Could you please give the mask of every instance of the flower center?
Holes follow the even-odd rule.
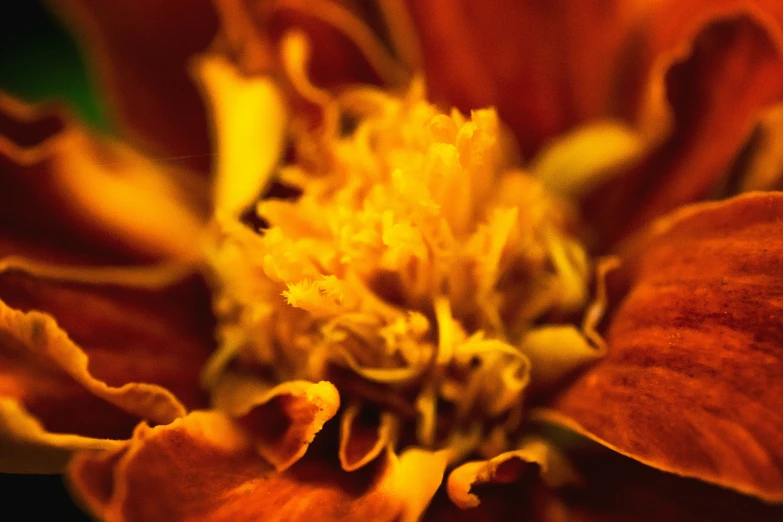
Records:
[[[296,200],[266,199],[257,204],[257,214],[270,225],[257,232],[237,223],[220,223],[220,238],[210,256],[220,291],[215,307],[221,319],[221,340],[237,358],[254,365],[272,384],[294,379],[335,381],[345,400],[374,404],[414,427],[415,443],[429,447],[441,447],[455,436],[471,433],[484,440],[518,429],[525,388],[530,380],[530,363],[519,344],[532,327],[581,309],[585,304],[589,265],[583,249],[568,231],[574,226],[571,209],[521,169],[510,168],[513,158],[493,109],[476,110],[467,118],[455,110],[446,115],[425,100],[417,84],[402,98],[369,88],[354,90],[342,98],[342,115],[355,124],[353,130],[337,136],[302,135],[297,143],[298,163],[282,168],[278,179],[302,193]]]

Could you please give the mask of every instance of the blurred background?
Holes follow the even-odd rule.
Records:
[[[0,17],[0,90],[6,93],[30,102],[49,100],[60,100],[69,105],[82,119],[95,128],[110,133],[111,126],[91,84],[78,48],[66,29],[41,3],[35,0],[6,0],[3,4],[5,14]],[[0,519],[7,522],[58,521],[90,521],[88,517],[72,503],[64,487],[60,476],[45,476],[0,474]]]
[[[86,121],[94,127],[108,131],[111,127],[93,88],[76,44],[60,21],[48,11],[44,4],[36,0],[6,0],[3,5],[6,14],[0,18],[0,90],[31,102],[56,99],[65,101]]]

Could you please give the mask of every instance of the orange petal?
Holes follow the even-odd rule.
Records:
[[[437,492],[423,518],[423,522],[488,522],[511,521],[536,521],[532,508],[539,498],[532,495],[531,480],[522,481],[505,484],[494,484],[490,486],[477,486],[474,492],[481,497],[481,504],[476,507],[468,509],[459,509],[448,496],[445,485]],[[541,519],[547,522],[555,522],[555,520]]]
[[[73,489],[95,515],[108,522],[203,521],[345,521],[349,520],[396,521],[416,521],[440,482],[445,462],[439,455],[415,450],[398,458],[391,455],[376,469],[350,473],[342,472],[337,464],[305,458],[283,474],[276,472],[256,454],[251,440],[225,416],[212,412],[196,412],[169,425],[151,428],[141,425],[125,448],[112,453],[79,455],[71,464],[69,476]]]
[[[640,89],[641,81],[635,75],[638,65],[630,53],[633,43],[631,30],[650,5],[644,2],[579,0],[541,3],[496,0],[489,2],[407,1],[421,37],[427,82],[430,93],[436,101],[454,104],[465,111],[491,105],[497,108],[500,116],[514,131],[526,156],[535,151],[546,141],[579,122],[622,113],[627,103]]]
[[[775,190],[783,190],[783,104],[778,104],[766,110],[762,116],[759,123],[744,150],[734,170],[733,177],[726,188],[728,192],[741,192]]]
[[[108,3],[97,0],[58,0],[55,4],[56,10],[71,23],[77,35],[124,134],[155,155],[164,158],[176,157],[177,163],[206,172],[210,163],[205,115],[200,98],[187,72],[186,63],[190,57],[206,48],[217,31],[217,17],[209,0],[177,0],[164,2],[127,0]]]
[[[461,465],[451,472],[448,478],[447,487],[448,495],[457,506],[463,509],[474,508],[480,505],[480,500],[474,491],[474,487],[486,484],[504,484],[519,481],[530,464],[536,464],[540,470],[542,479],[549,487],[556,488],[578,481],[576,474],[561,451],[543,439],[531,438],[522,442],[517,450],[506,452],[484,461],[469,462]]]
[[[26,105],[0,93],[0,212],[3,234],[39,238],[63,244],[92,242],[106,250],[133,254],[137,257],[158,258],[169,256],[194,257],[206,209],[207,187],[205,181],[180,170],[161,167],[126,146],[108,139],[98,139],[77,123],[71,122],[65,112]]]
[[[61,473],[73,453],[84,450],[107,450],[114,449],[122,445],[121,441],[89,437],[79,435],[50,433],[42,425],[14,400],[0,397],[0,469],[4,473]]]
[[[712,17],[691,15],[689,22],[699,19],[701,24],[696,26],[677,24],[681,31],[691,31],[680,36],[681,40],[658,57],[651,71],[648,88],[649,103],[641,123],[653,140],[663,139],[640,164],[618,179],[613,179],[596,189],[586,202],[586,213],[600,233],[603,247],[610,245],[651,220],[684,204],[705,199],[715,193],[725,181],[743,146],[749,139],[764,110],[783,100],[783,59],[780,28],[754,9],[712,12]],[[669,20],[665,12],[655,16]]]
[[[287,109],[282,93],[272,77],[263,75],[244,76],[237,67],[220,55],[203,55],[193,63],[193,73],[199,80],[212,115],[212,131],[218,156],[216,162],[213,198],[216,215],[238,218],[260,195],[270,182],[283,153],[288,120]]]
[[[289,381],[271,388],[254,379],[227,374],[222,379],[213,396],[215,406],[236,419],[240,425],[247,429],[254,441],[258,454],[272,464],[279,472],[287,469],[304,456],[310,444],[326,422],[336,414],[340,404],[340,398],[336,388],[328,382]]]
[[[385,412],[378,414],[374,409],[363,407],[357,404],[352,404],[345,409],[341,417],[339,450],[338,454],[342,468],[346,471],[354,471],[368,464],[378,457],[384,449],[393,447],[398,427],[396,419],[392,414]]]
[[[185,407],[198,407],[205,402],[198,385],[198,372],[212,349],[210,305],[202,282],[189,280],[164,290],[129,289],[47,281],[15,272],[0,273],[0,306],[2,310],[2,335],[7,341],[0,349],[0,379],[2,395],[16,399],[51,432],[70,433],[99,437],[126,438],[140,417],[165,424],[185,413]]]
[[[783,291],[780,274],[783,246],[783,193],[754,193],[721,203],[694,205],[659,222],[630,250],[625,262],[632,289],[611,318],[607,336],[609,353],[568,388],[542,416],[585,434],[619,452],[663,470],[708,481],[771,501],[783,501],[783,331],[778,315]]]

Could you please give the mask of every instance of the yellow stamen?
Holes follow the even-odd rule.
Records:
[[[420,82],[414,82],[406,94],[399,96],[365,87],[343,93],[333,105],[358,122],[354,131],[345,135],[321,133],[304,138],[318,142],[305,161],[282,167],[280,180],[301,190],[298,200],[263,200],[256,207],[270,227],[256,233],[234,222],[218,223],[220,232],[209,254],[220,290],[218,311],[224,344],[244,343],[235,357],[264,369],[273,383],[290,379],[331,380],[355,402],[373,402],[401,419],[400,433],[415,433],[419,444],[435,448],[458,444],[462,456],[491,436],[495,447],[519,427],[525,391],[531,379],[531,363],[519,345],[547,315],[570,313],[585,306],[589,273],[587,258],[578,241],[568,233],[572,211],[525,172],[508,166],[513,156],[505,147],[494,109],[474,111],[468,118],[456,111],[446,114],[427,102]],[[219,353],[221,367],[233,347]]]

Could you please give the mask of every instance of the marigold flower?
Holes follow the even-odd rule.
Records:
[[[76,498],[101,520],[549,520],[779,518],[783,491],[780,267],[783,197],[780,192],[779,101],[783,96],[780,9],[767,2],[532,2],[499,0],[483,4],[383,0],[371,6],[329,1],[206,2],[145,5],[75,0],[67,3],[113,95],[120,120],[138,148],[90,133],[60,109],[47,110],[0,97],[0,148],[3,225],[0,246],[0,467],[10,472],[65,473]],[[176,169],[149,154],[198,157],[207,120],[215,155],[210,179],[196,160]],[[149,37],[148,23],[189,34],[183,40],[164,30],[167,46]]]

